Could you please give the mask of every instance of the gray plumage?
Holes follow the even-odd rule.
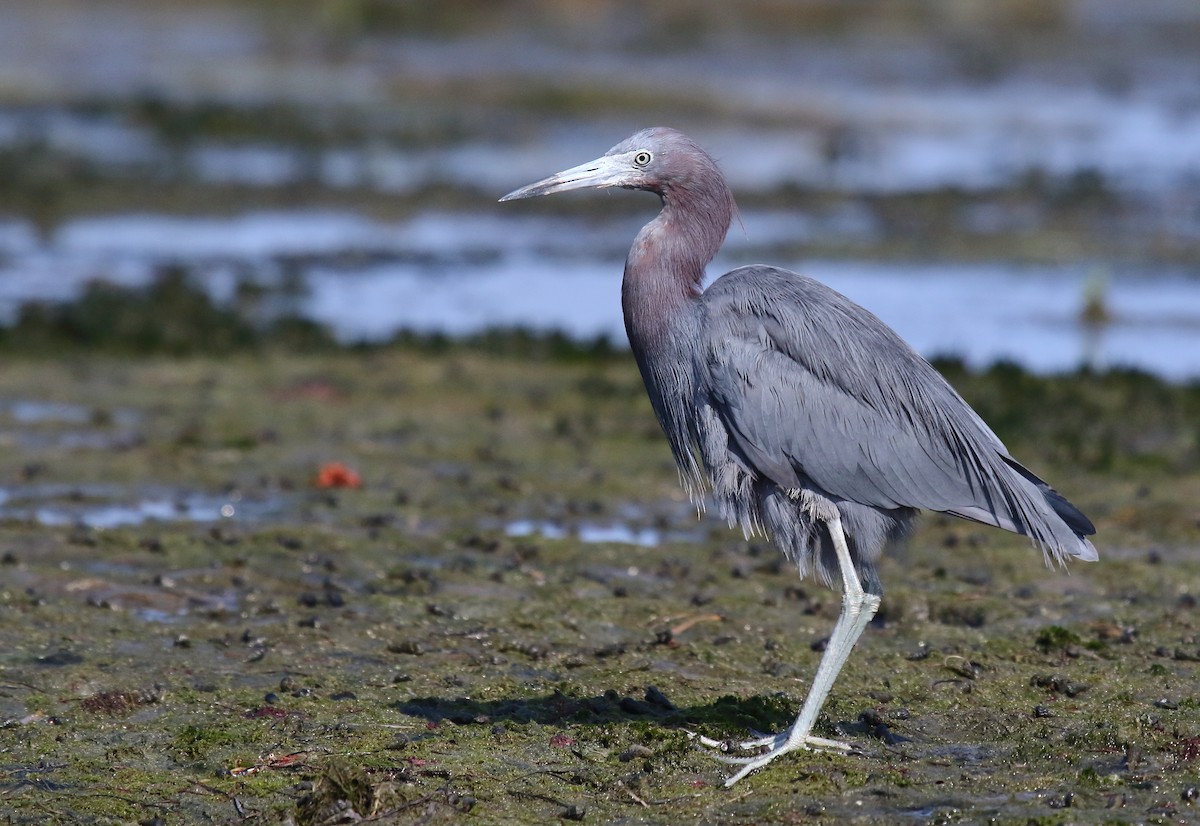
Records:
[[[827,584],[837,575],[831,547],[819,553],[810,519],[795,508],[779,507],[775,491],[811,490],[835,503],[841,512],[856,567],[872,593],[882,594],[874,564],[885,546],[906,533],[918,509],[941,511],[1029,536],[1053,562],[1068,556],[1095,558],[1094,547],[1079,534],[1095,530],[1082,514],[1010,457],[1003,444],[940,375],[872,314],[811,278],[768,267],[744,267],[719,278],[696,302],[702,336],[694,357],[702,366],[695,399],[699,412],[695,434],[722,514],[748,531],[757,528],[772,536],[805,574],[813,567]]]
[[[770,747],[763,757],[726,759],[746,765],[730,782],[796,747],[842,747],[810,735],[811,725],[838,670],[879,601],[882,589],[875,565],[884,549],[907,533],[920,509],[942,512],[1028,536],[1051,564],[1073,557],[1095,561],[1091,522],[1053,489],[1014,460],[997,437],[940,374],[870,312],[814,279],[773,267],[751,266],[728,272],[703,290],[704,269],[722,245],[735,210],[732,196],[714,160],[686,136],[669,128],[642,130],[597,159],[511,193],[506,200],[584,187],[618,186],[655,192],[662,200],[662,211],[637,234],[626,263],[621,296],[628,336],[654,410],[667,437],[686,490],[701,505],[709,494],[720,514],[747,532],[768,535],[805,575],[813,571],[828,584],[842,576],[845,608],[835,631],[837,653],[826,653],[800,717],[790,733],[740,744],[744,748]]]

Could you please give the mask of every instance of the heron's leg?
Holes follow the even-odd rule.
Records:
[[[766,765],[780,755],[799,748],[849,748],[842,744],[809,735],[817,716],[853,646],[879,607],[881,597],[864,591],[850,556],[839,514],[821,514],[828,526],[835,548],[843,581],[842,609],[804,703],[795,723],[787,732],[741,744],[742,748],[770,747],[766,753],[753,757],[742,758],[722,757],[724,761],[742,764],[742,768],[727,780],[725,785],[729,787],[753,771]]]

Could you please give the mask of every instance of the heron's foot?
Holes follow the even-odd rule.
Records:
[[[752,772],[765,766],[779,756],[798,749],[832,751],[847,753],[853,749],[849,744],[805,734],[793,736],[793,732],[789,730],[775,735],[761,735],[749,740],[735,743],[715,740],[689,731],[689,736],[708,749],[713,758],[722,762],[742,766],[737,772],[726,780],[725,784],[728,788]],[[727,753],[734,749],[746,751],[759,750],[759,754],[751,756],[735,756]]]

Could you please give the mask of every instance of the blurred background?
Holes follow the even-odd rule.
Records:
[[[462,0],[436,3],[399,0],[4,0],[0,5],[0,317],[10,343],[36,342],[69,303],[109,296],[98,319],[75,316],[70,329],[98,337],[120,302],[165,283],[192,290],[262,328],[296,318],[343,342],[385,341],[404,333],[465,335],[496,327],[554,331],[625,346],[618,297],[621,266],[634,232],[658,207],[647,193],[587,193],[498,206],[495,199],[513,188],[593,157],[644,125],[672,125],[689,133],[719,158],[742,209],[713,275],[742,263],[765,262],[806,271],[871,308],[927,356],[957,356],[973,367],[1008,359],[1037,372],[1128,365],[1174,380],[1200,377],[1200,5],[1192,0],[699,0]]]

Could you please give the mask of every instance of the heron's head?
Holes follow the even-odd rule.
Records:
[[[499,201],[507,201],[584,188],[618,187],[653,191],[665,197],[673,190],[691,186],[699,180],[715,178],[715,182],[723,189],[724,181],[715,163],[709,155],[689,138],[676,130],[665,127],[653,127],[639,132],[618,144],[597,159],[563,171],[505,195]]]

